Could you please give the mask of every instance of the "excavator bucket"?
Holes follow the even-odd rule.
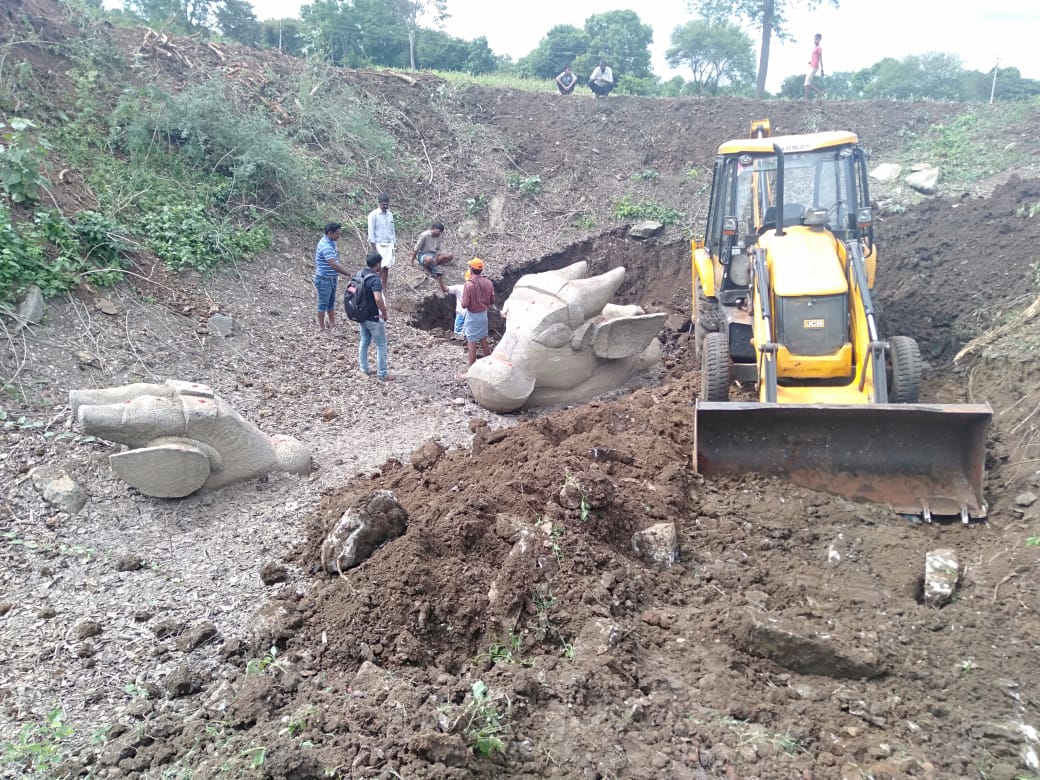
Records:
[[[993,411],[988,404],[940,405],[923,404],[815,405],[721,402],[697,402],[695,418],[695,457],[697,470],[706,476],[752,472],[780,477],[806,487],[855,500],[889,505],[896,513],[923,516],[959,516],[963,521],[986,516],[987,507],[982,494],[987,434]]]

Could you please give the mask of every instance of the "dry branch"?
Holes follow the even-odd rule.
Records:
[[[991,343],[1035,317],[1040,313],[1040,297],[1036,297],[1031,305],[1014,317],[1011,321],[996,329],[985,333],[974,339],[962,348],[954,358],[954,363],[958,364],[967,355],[977,352],[985,346]]]

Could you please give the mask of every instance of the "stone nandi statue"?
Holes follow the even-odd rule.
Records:
[[[108,461],[121,478],[146,495],[161,497],[183,497],[201,488],[214,489],[274,471],[308,473],[312,467],[310,451],[297,440],[287,436],[268,436],[242,417],[206,385],[170,380],[162,384],[140,383],[111,388],[70,391],[70,405],[77,422],[85,433],[129,446],[129,450],[111,455]]]
[[[501,311],[506,318],[506,333],[491,355],[475,362],[465,375],[476,402],[490,411],[509,412],[522,408],[580,402],[620,387],[633,376],[659,361],[661,350],[657,336],[667,315],[645,313],[636,305],[621,306],[608,303],[625,278],[623,266],[587,279],[588,265],[584,260],[557,271],[521,276]]]

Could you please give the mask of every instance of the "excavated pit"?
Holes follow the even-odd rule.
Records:
[[[612,302],[620,304],[637,304],[650,312],[666,312],[669,316],[662,337],[666,344],[678,334],[689,330],[690,300],[690,244],[675,231],[667,230],[657,238],[638,240],[628,236],[628,226],[624,227],[572,244],[561,250],[506,270],[499,276],[492,276],[499,305],[509,297],[516,282],[523,275],[557,270],[580,261],[588,261],[591,275],[600,274],[620,266],[626,267],[626,277]],[[447,338],[451,335],[455,312],[453,296],[441,294],[432,284],[426,284],[430,289],[417,302],[410,322],[413,326]],[[504,320],[495,311],[490,314],[490,331],[493,339],[504,333]],[[452,278],[448,284],[459,283]]]

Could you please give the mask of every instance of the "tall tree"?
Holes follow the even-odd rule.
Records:
[[[711,23],[700,20],[694,20],[673,30],[671,38],[672,46],[666,51],[666,58],[671,67],[688,66],[693,72],[692,84],[695,94],[717,94],[720,86],[731,85],[737,86],[749,84],[754,78],[753,41],[739,27],[728,22]]]
[[[223,35],[239,43],[255,47],[260,41],[261,30],[251,4],[246,0],[222,0],[215,10],[216,22]]]
[[[360,26],[357,21],[355,10],[351,4],[342,0],[314,0],[311,4],[302,6],[300,10],[300,15],[305,41],[304,53],[333,64],[355,67],[365,63]]]
[[[761,39],[758,72],[756,83],[756,96],[759,100],[765,96],[765,84],[767,76],[771,39],[774,34],[781,41],[791,38],[786,28],[787,22],[786,13],[788,8],[798,3],[811,11],[825,1],[835,8],[839,8],[839,0],[688,0],[688,7],[698,10],[703,17],[712,22],[719,22],[735,18],[746,20],[760,31]]]
[[[585,21],[584,28],[588,41],[587,53],[577,61],[575,68],[580,75],[587,75],[600,57],[607,59],[617,79],[620,73],[626,73],[638,78],[652,77],[649,47],[653,40],[653,30],[649,25],[643,24],[637,14],[630,10],[616,10],[590,16]]]
[[[365,61],[397,68],[408,68],[412,59],[411,46],[407,27],[403,17],[404,7],[384,0],[353,0],[353,7],[356,21],[360,31],[360,39]]]
[[[584,30],[571,25],[556,25],[550,29],[540,41],[538,47],[521,60],[520,64],[522,69],[531,75],[541,78],[554,78],[565,66],[574,64],[577,58],[585,54],[588,49],[588,37]]]
[[[304,32],[301,21],[295,18],[264,20],[260,25],[261,31],[260,38],[263,45],[277,49],[281,52],[295,56],[303,56],[305,45]]]
[[[138,14],[150,24],[172,24],[175,29],[181,32],[190,33],[209,29],[211,25],[215,0],[126,0],[126,8]]]
[[[410,67],[414,70],[416,66],[415,53],[415,44],[416,34],[421,22],[428,22],[440,27],[447,18],[446,0],[389,0],[390,4],[403,22],[407,35]]]

